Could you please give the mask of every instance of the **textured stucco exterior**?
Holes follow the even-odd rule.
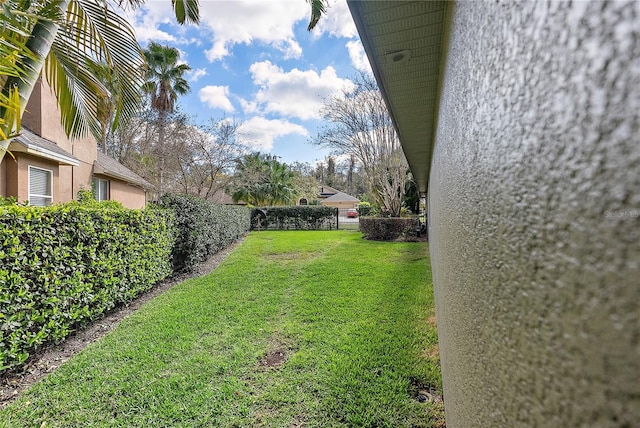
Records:
[[[429,189],[429,222],[447,422],[447,427],[640,427],[640,2],[577,2],[460,2],[453,7],[441,88],[437,133]]]
[[[53,171],[53,203],[61,203],[73,200],[81,189],[91,190],[94,175],[110,181],[110,199],[118,201],[128,208],[144,208],[146,204],[146,188],[149,184],[119,163],[103,154],[98,152],[96,140],[92,136],[76,139],[69,139],[66,135],[60,121],[60,116],[54,92],[40,79],[34,89],[22,119],[24,129],[21,137],[33,143],[49,145],[43,148],[51,151],[55,148],[54,158],[32,153],[23,153],[26,146],[18,144],[16,152],[11,156],[5,156],[0,163],[0,196],[13,196],[21,203],[29,199],[29,165]],[[110,166],[108,172],[102,165],[97,169],[96,162],[99,158]],[[61,152],[64,159],[60,161]]]
[[[113,178],[105,177],[110,179],[110,199],[121,202],[124,207],[134,209],[141,209],[145,207],[147,203],[146,197],[146,193],[142,192],[140,188],[131,185],[121,181],[115,180]]]

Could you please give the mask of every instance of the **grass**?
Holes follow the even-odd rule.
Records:
[[[114,331],[66,363],[14,402],[0,411],[0,427],[422,427],[443,426],[442,404],[430,402],[420,403],[414,398],[419,387],[441,391],[427,243],[383,243],[362,240],[360,233],[348,231],[305,232],[253,232],[212,274],[179,284],[124,320]]]

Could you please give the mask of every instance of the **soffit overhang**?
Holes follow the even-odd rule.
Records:
[[[443,44],[448,3],[444,1],[370,1],[348,0],[348,4],[363,45],[399,136],[401,143],[420,193],[425,194],[427,190],[436,126],[439,93],[440,69],[443,57]]]
[[[19,136],[15,137],[11,142],[8,148],[9,152],[21,153],[25,153],[57,163],[58,165],[79,166],[79,160],[53,142],[42,137],[23,127]]]

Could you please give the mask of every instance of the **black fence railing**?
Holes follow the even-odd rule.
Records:
[[[311,229],[318,230],[359,230],[359,224],[358,213],[355,209],[323,207],[324,213],[317,217],[312,216],[298,215],[294,212],[290,213],[280,212],[279,215],[272,212],[268,212],[271,208],[266,208],[254,209],[252,215],[252,230],[307,230]]]

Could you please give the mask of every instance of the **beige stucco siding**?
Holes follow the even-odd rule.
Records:
[[[121,202],[126,208],[141,209],[146,206],[146,193],[141,189],[121,181],[110,179],[110,199]]]
[[[356,202],[339,202],[325,201],[320,202],[323,206],[327,206],[344,209],[352,208],[356,208],[356,207],[358,203]]]
[[[67,153],[67,159],[61,162],[77,163],[77,165],[58,165],[57,161],[48,161],[42,157],[21,153],[15,153],[16,161],[10,156],[5,156],[0,166],[0,195],[13,196],[22,202],[28,198],[28,168],[31,165],[54,171],[53,192],[53,203],[67,202],[77,198],[80,189],[91,190],[94,174],[100,174],[106,171],[96,171],[95,167],[98,157],[97,142],[91,135],[73,140],[67,137],[60,122],[60,116],[55,96],[48,86],[40,80],[35,87],[22,120],[24,128],[31,131],[25,138],[33,138],[26,144],[54,144]],[[125,182],[117,178],[103,177],[109,180],[111,189],[110,198],[119,201],[127,208],[143,208],[146,204],[146,191],[140,187],[149,184],[107,156],[109,167],[123,176]],[[125,181],[130,174],[133,178],[131,182],[137,185],[131,185]],[[39,141],[34,137],[42,138],[49,141]]]
[[[8,197],[15,197],[20,203],[29,200],[29,166],[40,168],[45,170],[52,171],[53,175],[53,186],[52,190],[53,196],[53,203],[61,202],[65,200],[59,189],[59,168],[56,163],[44,161],[40,158],[15,152],[14,157],[7,155],[3,160],[0,169],[0,174],[6,178],[4,186],[0,187],[1,194]]]

